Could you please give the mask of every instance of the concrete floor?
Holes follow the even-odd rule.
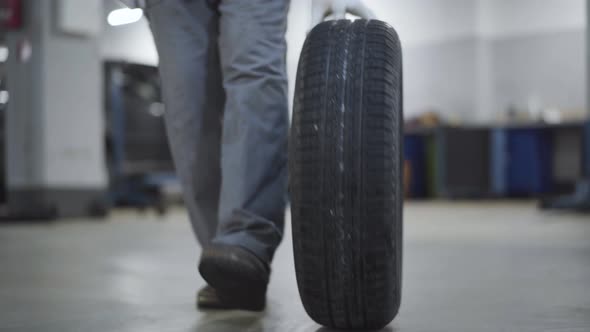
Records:
[[[289,231],[276,257],[267,312],[259,315],[240,312],[200,313],[194,309],[194,292],[204,284],[196,272],[196,263],[199,253],[183,211],[177,210],[160,219],[152,215],[141,215],[135,212],[118,212],[107,221],[77,221],[30,225],[0,225],[0,331],[98,331],[186,331],[197,332],[272,331],[327,331],[311,321],[304,312],[297,293]],[[541,213],[530,203],[411,203],[406,206],[404,286],[401,313],[385,331],[531,331],[590,332],[590,216]]]

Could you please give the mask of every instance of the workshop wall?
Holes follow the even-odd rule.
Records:
[[[585,108],[584,82],[586,77],[582,68],[586,68],[584,58],[585,0],[444,0],[365,0],[381,20],[388,22],[399,32],[404,49],[405,104],[406,116],[412,116],[426,111],[435,110],[450,118],[471,122],[486,122],[494,120],[504,113],[509,105],[525,105],[536,98],[544,106],[568,109]],[[119,59],[146,64],[157,64],[157,55],[146,19],[142,19],[139,23],[120,27],[106,27],[102,43],[103,58]],[[293,94],[296,70],[300,51],[310,24],[310,1],[292,1],[287,36],[289,48],[287,58],[291,98]],[[116,1],[106,0],[105,14],[118,6]]]
[[[483,0],[481,35],[489,45],[491,51],[490,64],[489,118],[499,117],[510,105],[522,108],[530,103],[545,107],[559,108],[566,110],[581,110],[585,108],[586,100],[586,63],[585,52],[586,4],[584,0],[521,0],[517,1],[503,0]]]

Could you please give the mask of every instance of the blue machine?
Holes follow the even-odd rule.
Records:
[[[565,195],[558,197],[541,200],[541,207],[548,209],[563,209],[581,211],[587,212],[590,211],[590,121],[587,121],[584,127],[584,133],[583,137],[584,141],[584,160],[583,162],[584,178],[577,183],[574,192],[569,195]]]
[[[426,172],[426,143],[423,135],[417,134],[406,134],[404,140],[404,158],[410,169],[409,196],[413,198],[425,198],[427,195]]]
[[[492,187],[496,196],[537,196],[549,193],[553,189],[552,172],[552,147],[551,132],[545,127],[508,127],[506,128],[496,128],[492,135],[492,172],[493,176]]]

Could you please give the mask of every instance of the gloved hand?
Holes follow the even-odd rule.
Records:
[[[375,19],[376,17],[372,10],[371,10],[360,0],[312,0],[312,20],[310,29],[324,20],[331,13],[334,19],[344,19],[346,12],[365,19]]]

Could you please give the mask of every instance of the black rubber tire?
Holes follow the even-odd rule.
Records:
[[[310,32],[304,45],[298,69],[289,155],[291,207],[295,264],[299,292],[306,311],[317,323],[333,328],[350,329],[379,329],[390,323],[398,312],[401,294],[402,232],[402,205],[403,201],[402,178],[402,59],[399,39],[394,29],[385,23],[375,20],[339,20],[321,23]]]

